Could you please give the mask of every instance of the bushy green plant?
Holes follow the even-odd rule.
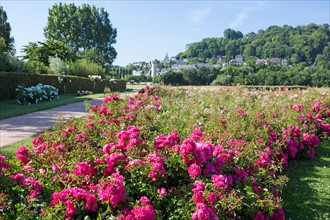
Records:
[[[169,71],[165,73],[160,75],[159,78],[160,78],[159,80],[165,85],[170,85],[168,84],[175,85],[179,85],[183,84],[183,74],[180,72]]]
[[[66,74],[68,71],[68,65],[63,61],[61,59],[57,57],[49,57],[49,68],[51,72],[51,73],[56,74]]]
[[[231,85],[232,79],[233,78],[229,75],[223,74],[219,74],[221,75],[218,75],[216,79],[212,81],[211,85],[214,85],[227,86]]]
[[[86,59],[81,59],[74,62],[69,65],[69,75],[73,75],[78,76],[87,77],[90,75],[97,75],[104,76],[105,72],[105,70],[101,65],[94,62],[89,61]]]
[[[3,40],[4,39],[0,38],[0,71],[6,71],[19,72],[25,70],[25,67],[23,63],[18,58],[14,56],[14,53],[10,51],[6,51],[4,45]]]
[[[150,82],[152,81],[152,77],[149,75],[144,74],[142,75],[129,75],[125,77],[125,80],[128,82],[137,83],[146,82]]]

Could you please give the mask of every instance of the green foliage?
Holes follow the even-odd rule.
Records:
[[[224,36],[226,39],[230,39],[231,40],[243,38],[243,34],[239,31],[236,31],[232,29],[228,28],[229,29],[225,29],[224,32]]]
[[[66,73],[68,72],[68,68],[64,61],[63,62],[60,58],[56,57],[49,57],[49,68],[51,72],[51,73],[56,74],[61,74]]]
[[[159,78],[160,82],[161,82],[165,85],[179,85],[183,84],[183,73],[181,72],[169,71],[165,73],[160,75]]]
[[[111,64],[116,57],[117,53],[113,46],[116,42],[117,32],[116,28],[113,28],[109,18],[109,14],[102,8],[99,9],[94,6],[91,6],[87,4],[83,4],[77,7],[73,4],[64,4],[60,3],[54,5],[49,11],[48,21],[44,31],[47,41],[54,42],[60,41],[64,43],[65,46],[73,50],[77,55],[82,50],[82,58],[90,58],[92,54],[97,56],[92,56],[93,60],[89,60],[103,65],[107,63]]]
[[[83,77],[87,77],[90,75],[100,75],[104,77],[105,75],[105,69],[99,64],[92,61],[90,61],[86,59],[79,59],[74,62],[69,64],[68,73],[70,75],[78,76]]]
[[[0,71],[22,71],[24,68],[22,62],[20,61],[14,56],[15,52],[14,43],[14,39],[11,35],[11,27],[9,23],[8,21],[7,23],[7,15],[5,11],[1,5],[0,6]]]
[[[16,72],[14,71],[20,72],[25,70],[26,69],[24,64],[16,57],[10,53],[5,52],[0,54],[0,71],[9,71]],[[1,40],[0,42],[0,48],[1,46]]]
[[[2,42],[4,47],[2,48],[0,48],[0,54],[2,54],[4,52],[9,52],[13,53],[14,51],[14,38],[10,36],[11,34],[11,27],[9,23],[8,21],[7,23],[7,16],[6,12],[0,4],[0,42]]]
[[[124,78],[125,81],[135,83],[148,82],[152,82],[152,77],[150,75],[142,74],[140,75],[129,75]]]
[[[173,71],[169,71],[165,73],[162,74],[154,79],[155,82],[160,83],[167,85],[171,84],[172,85],[207,85],[211,83],[216,77],[220,72],[220,68],[212,67],[213,68],[204,67],[200,67],[202,68],[194,69],[186,69],[178,71],[179,72]]]
[[[0,89],[0,100],[10,99],[14,99],[16,95],[15,89],[18,86],[28,87],[40,83],[54,86],[59,89],[60,93],[64,93],[65,89],[67,93],[75,93],[79,90],[88,90],[97,93],[103,92],[105,87],[111,88],[111,91],[121,91],[126,89],[126,81],[122,80],[115,80],[116,83],[112,83],[108,80],[104,80],[96,82],[91,81],[89,78],[85,78],[73,76],[69,76],[68,79],[72,82],[65,84],[61,84],[58,80],[59,75],[45,75],[25,73],[7,73],[3,72],[5,73],[0,73],[0,82],[2,82]]]
[[[294,27],[286,25],[282,26],[270,26],[265,30],[261,30],[256,34],[252,32],[247,34],[243,37],[241,32],[230,29],[226,29],[224,32],[224,37],[216,38],[207,38],[203,39],[199,42],[192,43],[183,53],[179,53],[178,56],[182,58],[187,58],[190,60],[197,59],[206,62],[207,59],[216,58],[220,55],[223,56],[227,56],[227,61],[239,54],[244,55],[247,60],[249,57],[268,58],[276,57],[289,60],[293,63],[305,62],[310,65],[314,63],[318,54],[323,54],[325,48],[328,44],[330,40],[330,33],[329,24],[317,25],[313,23],[304,26],[300,26]],[[319,60],[323,60],[321,56]]]
[[[219,75],[218,75],[216,79],[213,81],[212,81],[211,85],[213,85],[228,86],[232,84],[232,77],[231,75],[221,74]]]
[[[206,85],[209,79],[207,75],[202,74],[200,71],[194,69],[184,70],[182,72],[183,74],[184,84],[189,85]]]
[[[310,67],[305,64],[307,63],[298,63],[300,64],[289,67],[287,66],[274,65],[262,66],[258,65],[254,67],[246,66],[230,66],[222,69],[220,73],[217,77],[212,83],[212,85],[224,85],[228,86],[233,85],[300,85],[305,86],[326,87],[330,87],[330,70],[325,66],[318,65]]]

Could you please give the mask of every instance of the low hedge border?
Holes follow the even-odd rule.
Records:
[[[59,83],[58,78],[61,75],[45,75],[29,73],[0,72],[0,80],[1,84],[0,91],[0,100],[13,99],[16,97],[16,93],[15,89],[19,86],[28,87],[37,85],[38,83],[50,85],[54,86],[59,89],[60,93],[75,93],[79,90],[88,90],[97,93],[103,92],[106,87],[110,88],[111,91],[126,91],[126,81],[122,80],[103,80],[94,82],[87,78],[73,76],[69,76],[68,78],[70,82],[63,84]]]

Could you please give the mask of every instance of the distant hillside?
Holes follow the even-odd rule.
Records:
[[[329,24],[318,25],[311,22],[311,24],[293,27],[287,25],[281,26],[271,26],[265,30],[259,30],[257,34],[252,32],[243,36],[242,32],[229,29],[224,30],[224,37],[214,38],[207,38],[203,39],[199,42],[191,43],[185,51],[176,56],[182,59],[187,57],[191,63],[200,62],[215,63],[220,56],[228,61],[238,55],[244,55],[245,60],[254,60],[257,58],[267,59],[265,58],[280,58],[288,60],[292,64],[296,64],[302,62],[312,65],[317,59],[318,54],[320,60],[323,57],[328,57],[328,53],[330,53],[330,33]]]

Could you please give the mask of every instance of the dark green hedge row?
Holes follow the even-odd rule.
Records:
[[[272,91],[283,89],[289,89],[287,90],[298,89],[303,90],[308,88],[308,86],[288,86],[282,85],[284,86],[243,86],[241,87],[246,88],[251,90],[255,89],[256,90],[274,90]]]
[[[66,93],[75,93],[79,90],[87,90],[95,92],[95,93],[104,92],[105,87],[109,87],[111,91],[122,91],[126,90],[126,81],[122,80],[117,80],[113,81],[105,80],[94,82],[87,78],[69,76],[69,82],[65,84],[65,89],[63,84],[59,83],[58,79],[59,75],[45,75],[25,73],[0,72],[0,100],[10,99],[14,99],[16,96],[16,89],[18,85],[25,87],[35,86],[39,83],[46,84],[54,86],[59,89],[62,94],[66,91]]]

